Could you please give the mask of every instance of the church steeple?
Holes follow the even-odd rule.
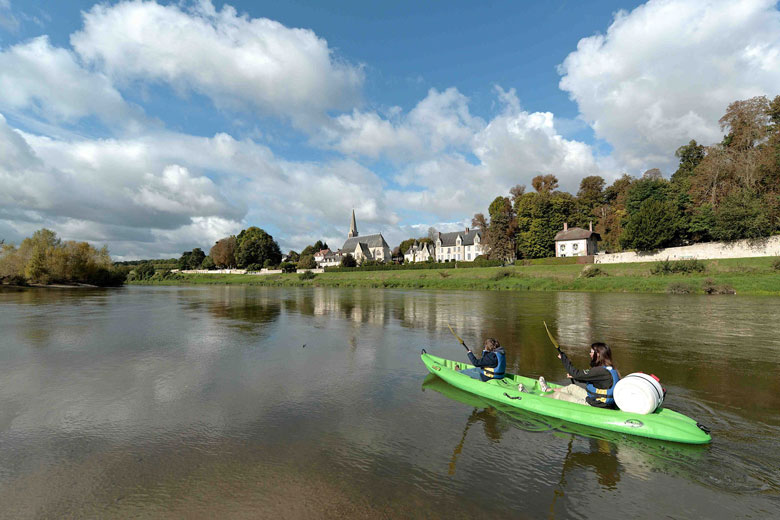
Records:
[[[350,226],[350,230],[347,238],[351,238],[359,236],[358,235],[355,214],[354,209],[352,211],[351,223]]]

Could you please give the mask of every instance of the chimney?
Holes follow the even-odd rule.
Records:
[[[468,235],[470,230],[469,231],[469,227],[466,227],[465,230],[465,234]]]
[[[592,221],[590,221],[589,224],[589,231],[592,232],[593,232],[593,228]]]
[[[564,222],[563,226],[563,230],[566,231],[568,230],[568,223],[566,222]]]

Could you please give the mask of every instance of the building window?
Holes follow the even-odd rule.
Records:
[[[471,254],[469,253],[465,256],[467,256],[467,260],[471,260]]]
[[[561,244],[560,247],[560,251],[564,251],[565,249],[565,244]]]
[[[578,245],[579,244],[575,243],[572,246],[572,248],[575,252],[578,248]]]

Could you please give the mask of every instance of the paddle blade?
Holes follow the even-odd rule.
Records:
[[[452,327],[449,324],[447,325],[450,331],[457,340],[462,344],[464,344],[464,342],[455,332]]]
[[[543,321],[547,334],[553,345],[560,353],[560,347],[555,339],[549,330],[549,329],[545,321]]]

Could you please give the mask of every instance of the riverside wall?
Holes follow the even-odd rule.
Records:
[[[188,274],[236,274],[259,275],[282,274],[282,270],[263,269],[259,271],[248,271],[244,269],[227,269],[205,270],[182,270],[181,273]],[[312,269],[297,269],[296,273],[302,273],[310,270],[313,273],[323,273],[325,269],[319,268]],[[171,271],[179,271],[175,269]]]
[[[773,236],[765,239],[743,240],[731,242],[716,242],[702,243],[686,246],[674,247],[648,252],[625,252],[609,254],[599,254],[594,256],[594,263],[599,264],[662,261],[663,260],[710,259],[745,258],[750,257],[780,256],[780,236]]]

